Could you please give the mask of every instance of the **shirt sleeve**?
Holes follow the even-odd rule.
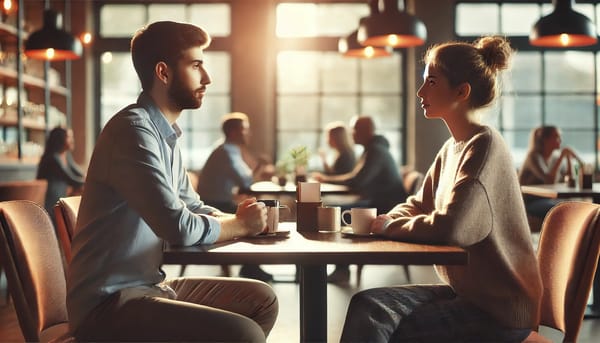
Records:
[[[236,185],[244,189],[248,189],[252,183],[253,179],[252,171],[243,159],[241,152],[239,148],[226,145],[224,150],[226,151],[231,165],[232,175]]]
[[[220,224],[216,219],[206,215],[193,212],[207,212],[201,203],[189,200],[195,196],[191,192],[187,176],[179,179],[188,183],[183,186],[185,194],[182,199],[173,188],[183,184],[172,185],[171,175],[166,168],[171,162],[164,156],[161,138],[149,126],[148,121],[140,120],[126,125],[119,134],[119,143],[112,145],[110,172],[108,177],[110,182],[126,201],[128,205],[136,211],[155,233],[159,237],[174,245],[212,244],[216,241],[220,232]],[[187,201],[196,205],[189,209]],[[178,170],[172,173],[182,172]]]

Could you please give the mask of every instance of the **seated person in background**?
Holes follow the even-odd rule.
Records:
[[[45,197],[45,208],[54,221],[54,212],[53,208],[59,198],[79,194],[84,184],[84,174],[80,167],[74,161],[71,153],[74,147],[73,131],[62,127],[56,127],[50,131],[46,142],[43,154],[38,165],[37,174],[37,179],[43,179],[47,180],[47,189]]]
[[[384,213],[388,211],[396,204],[405,200],[407,196],[398,167],[389,150],[389,143],[385,137],[375,134],[375,126],[372,118],[368,116],[357,116],[352,119],[353,135],[354,142],[363,146],[364,150],[358,162],[350,172],[342,174],[330,175],[315,172],[312,177],[318,181],[346,185],[361,196],[360,202],[342,206],[343,208],[362,207],[376,207],[379,213]],[[350,279],[348,265],[337,265],[335,271],[327,277],[329,282],[346,282]]]
[[[350,138],[345,125],[341,122],[333,122],[328,125],[326,130],[328,139],[328,145],[337,152],[333,164],[328,163],[326,155],[324,151],[319,152],[323,163],[324,173],[328,175],[344,174],[352,171],[356,163],[356,157],[350,141]]]
[[[498,72],[506,68],[512,51],[507,41],[500,37],[482,37],[473,44],[453,42],[437,45],[429,49],[425,56],[424,82],[417,92],[426,118],[443,120],[451,135],[439,152],[428,171],[422,188],[404,203],[398,205],[387,214],[378,216],[371,225],[371,232],[393,239],[410,242],[459,246],[469,253],[469,264],[454,266],[434,266],[444,284],[383,287],[361,291],[351,298],[341,338],[341,342],[522,342],[539,323],[542,283],[532,244],[518,182],[509,151],[499,131],[479,123],[477,111],[491,104],[500,90],[496,82]]]
[[[199,277],[166,280],[162,267],[164,243],[187,246],[207,244],[260,234],[266,227],[266,207],[251,197],[240,203],[235,214],[226,214],[203,203],[193,188],[185,170],[177,141],[182,132],[176,122],[183,110],[199,108],[211,80],[203,64],[203,52],[210,42],[209,34],[195,25],[160,20],[136,32],[131,41],[132,61],[144,89],[136,102],[121,110],[108,121],[97,140],[89,167],[72,245],[73,257],[68,270],[67,304],[70,330],[78,341],[93,341],[264,342],[275,322],[278,311],[277,296],[269,285],[261,281],[241,278]]]
[[[222,116],[222,130],[224,134],[224,142],[218,145],[210,155],[202,168],[197,191],[204,202],[225,212],[234,213],[237,207],[234,197],[238,192],[249,188],[251,184],[261,176],[264,169],[269,165],[263,160],[259,161],[254,169],[250,168],[244,159],[242,151],[248,146],[250,135],[250,124],[246,114],[239,112],[234,112]],[[240,270],[240,276],[253,278],[268,282],[273,280],[272,275],[264,271],[257,265],[243,265]]]
[[[531,134],[529,150],[524,162],[519,171],[519,181],[521,185],[551,184],[562,182],[562,178],[566,176],[573,179],[572,170],[573,158],[578,162],[579,166],[583,166],[583,161],[571,148],[567,147],[561,148],[561,134],[559,129],[554,126],[542,126],[533,130]],[[530,215],[543,219],[548,211],[561,200],[544,198],[528,195],[524,197],[527,211]],[[560,149],[560,154],[555,152]]]

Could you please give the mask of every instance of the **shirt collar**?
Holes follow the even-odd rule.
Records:
[[[182,135],[182,131],[177,123],[169,124],[169,123],[164,115],[156,105],[153,100],[150,96],[143,92],[142,92],[138,98],[137,103],[146,109],[149,115],[150,119],[157,128],[162,138],[172,147],[173,147],[177,139]]]

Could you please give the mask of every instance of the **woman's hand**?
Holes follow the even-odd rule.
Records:
[[[371,224],[371,232],[375,234],[384,234],[385,228],[386,230],[385,225],[387,222],[392,220],[393,218],[386,214],[383,214],[376,217]]]

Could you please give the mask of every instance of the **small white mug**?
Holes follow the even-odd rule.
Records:
[[[352,231],[356,234],[365,235],[370,233],[370,228],[371,224],[376,217],[377,213],[377,208],[352,208],[352,209],[343,211],[341,214],[341,218],[344,224],[352,227]],[[345,220],[346,214],[350,214],[350,222]]]
[[[267,227],[263,234],[272,234],[276,233],[278,229],[279,219],[279,209],[281,208],[279,200],[258,200],[258,202],[262,202],[265,204],[267,211]]]
[[[341,207],[317,207],[317,224],[319,231],[340,231],[341,227]]]

